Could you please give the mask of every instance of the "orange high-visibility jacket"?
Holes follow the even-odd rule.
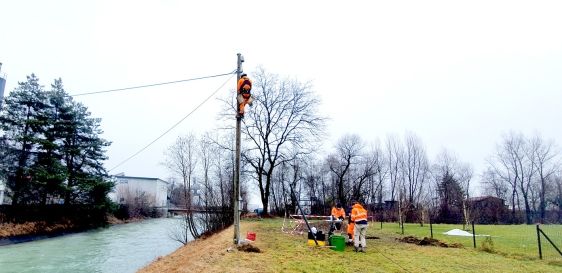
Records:
[[[353,236],[354,234],[354,228],[355,224],[352,222],[353,223],[349,223],[347,227],[347,233]]]
[[[351,219],[354,222],[363,221],[367,221],[367,210],[365,210],[360,204],[356,204],[352,206]]]
[[[341,217],[341,218],[345,218],[345,210],[342,208],[333,207],[331,213],[332,216],[337,219]]]
[[[250,91],[252,87],[252,83],[250,79],[246,76],[239,78],[239,80],[237,86],[237,91],[239,94],[243,90],[247,92],[249,92]]]

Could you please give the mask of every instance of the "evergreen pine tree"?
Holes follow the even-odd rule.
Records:
[[[100,119],[93,118],[84,105],[76,102],[65,92],[61,78],[54,81],[49,92],[44,91],[36,76],[32,74],[23,82],[6,98],[4,107],[0,113],[0,127],[4,133],[0,142],[0,175],[6,178],[8,187],[11,191],[13,204],[47,203],[63,199],[65,204],[84,204],[107,205],[106,196],[113,186],[103,165],[106,149],[111,143],[101,138]]]
[[[49,198],[56,198],[62,195],[62,188],[63,184],[66,179],[66,171],[62,163],[61,146],[62,142],[60,139],[62,134],[61,129],[65,125],[61,118],[70,109],[65,101],[65,93],[62,84],[62,79],[57,79],[51,86],[51,90],[46,93],[48,105],[45,109],[45,115],[46,125],[43,131],[43,138],[39,141],[36,161],[32,167],[32,171],[34,179],[34,185],[39,193],[37,201],[44,205],[46,204]]]
[[[441,179],[440,183],[438,185],[438,190],[439,198],[441,202],[440,206],[438,219],[440,222],[451,223],[458,223],[462,220],[461,215],[463,195],[462,190],[458,181],[448,172],[446,172]]]
[[[111,143],[99,137],[103,132],[100,127],[101,119],[91,117],[91,114],[85,106],[72,100],[70,96],[65,96],[67,106],[61,114],[60,126],[61,136],[61,148],[62,160],[66,170],[66,183],[64,187],[64,200],[65,204],[72,204],[76,203],[85,204],[101,204],[106,203],[106,195],[112,189],[113,185],[109,180],[107,172],[103,166],[103,161],[107,159],[105,155],[106,149]]]
[[[46,95],[36,76],[33,74],[27,77],[27,82],[19,82],[18,86],[5,100],[0,117],[0,127],[4,133],[4,138],[5,150],[0,160],[2,170],[5,174],[7,185],[11,190],[12,204],[30,203],[37,193],[37,189],[33,185],[32,166],[37,156],[37,148],[42,139],[44,129],[46,124],[45,109],[47,106]]]

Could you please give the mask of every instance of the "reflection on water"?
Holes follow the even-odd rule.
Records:
[[[113,226],[109,228],[31,242],[5,246],[0,246],[0,272],[74,272],[135,272],[142,267],[148,264],[159,256],[167,255],[182,245],[170,238],[170,231],[180,219],[170,219],[162,218],[148,220],[141,222]]]

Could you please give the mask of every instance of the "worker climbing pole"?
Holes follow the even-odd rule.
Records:
[[[238,52],[237,69],[237,98],[236,96],[237,103],[236,126],[236,155],[234,185],[233,184],[234,194],[233,198],[234,202],[234,243],[238,245],[240,244],[240,206],[241,202],[240,191],[240,157],[241,152],[240,148],[241,144],[241,121],[244,117],[245,107],[248,103],[251,107],[253,99],[251,93],[252,83],[247,74],[243,73],[242,64],[244,60],[243,56]]]
[[[238,113],[237,117],[241,119],[242,118],[244,117],[245,109],[245,107],[248,103],[251,107],[253,99],[251,95],[252,82],[251,81],[247,75],[247,74],[243,73],[240,75],[239,73],[239,78],[237,86],[237,95],[238,109]]]
[[[241,143],[241,120],[243,117],[243,107],[242,110],[242,115],[240,115],[240,109],[241,103],[238,97],[241,97],[239,84],[237,84],[237,104],[236,127],[236,142],[235,169],[233,190],[234,214],[234,244],[239,245],[240,243],[240,200],[241,202],[240,193],[240,157],[241,149],[240,151]],[[237,69],[237,82],[240,82],[242,75],[242,64],[244,60],[243,56],[238,52]]]

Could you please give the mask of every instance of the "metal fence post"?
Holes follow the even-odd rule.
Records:
[[[543,229],[539,229],[540,233],[544,234],[543,235],[547,240],[555,249],[562,257],[562,251],[560,251],[560,250],[556,245],[547,235],[544,231],[541,230]]]
[[[472,221],[472,225],[473,241],[473,247],[476,248],[476,237],[475,239],[476,235],[475,234],[474,221]]]
[[[537,236],[538,246],[539,254],[539,258],[542,259],[542,252],[540,236],[540,231],[539,224],[537,224],[536,227]]]

